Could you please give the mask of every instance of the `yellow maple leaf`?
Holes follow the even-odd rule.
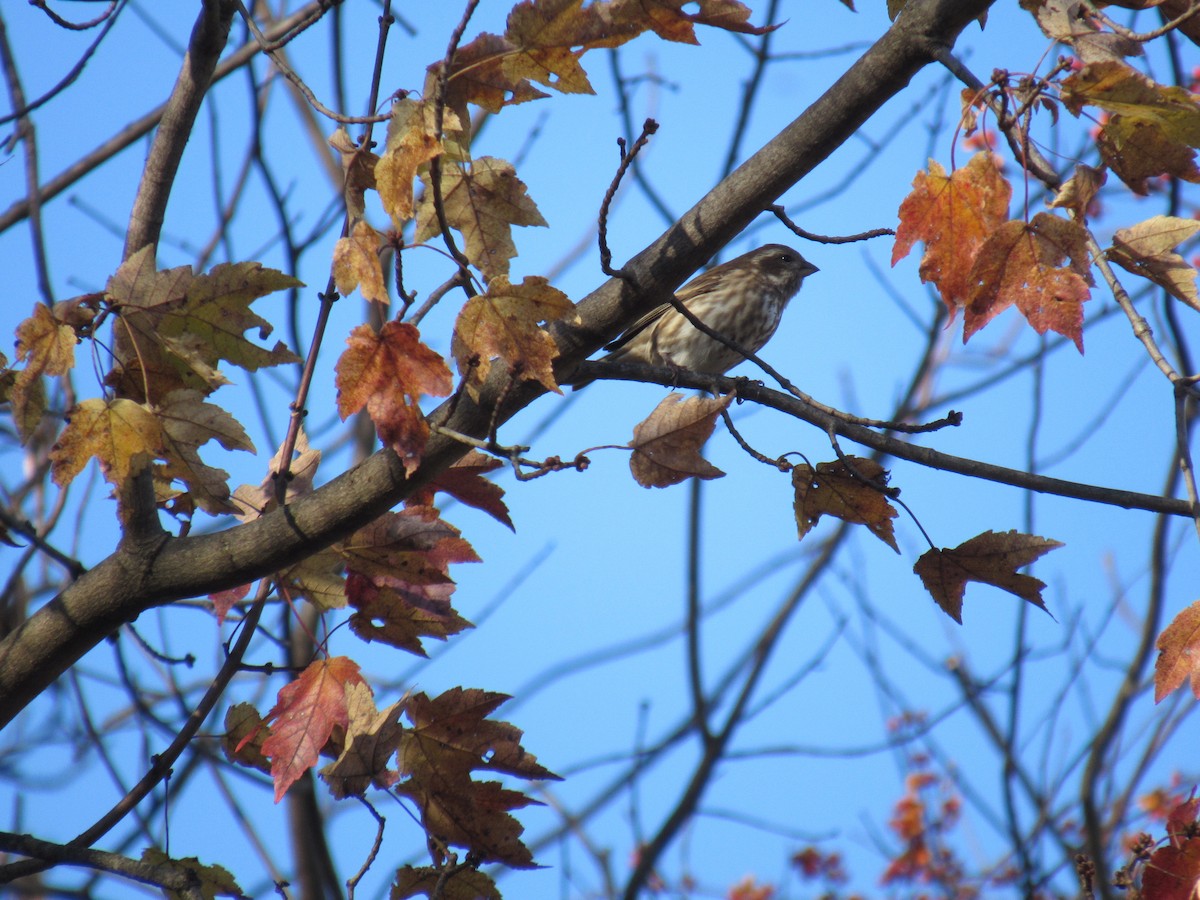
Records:
[[[150,465],[155,458],[163,455],[162,432],[158,418],[144,405],[124,398],[110,400],[90,399],[77,404],[69,415],[68,423],[51,452],[53,481],[62,488],[74,479],[93,456],[98,460],[105,480],[119,488]]]
[[[337,290],[344,295],[358,287],[365,299],[387,305],[389,297],[384,281],[379,254],[380,234],[364,220],[358,220],[349,236],[338,239],[333,254],[333,274]]]
[[[480,157],[468,165],[450,164],[442,168],[441,190],[446,217],[450,226],[462,233],[467,257],[488,279],[509,273],[509,260],[518,254],[512,238],[512,226],[547,226],[546,222],[526,192],[526,187],[516,175],[511,163],[491,157]],[[423,242],[440,231],[429,173],[422,173],[426,188],[418,209],[416,241]]]

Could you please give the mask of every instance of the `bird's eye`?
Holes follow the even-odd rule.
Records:
[[[787,253],[782,253],[777,256],[777,260],[784,263],[790,263],[795,261],[795,257],[791,254]]]

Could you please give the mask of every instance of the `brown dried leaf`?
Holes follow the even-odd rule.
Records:
[[[430,507],[409,507],[398,512],[387,513],[356,532],[351,537],[335,546],[351,570],[367,576],[374,582],[385,583],[389,578],[414,584],[445,584],[451,581],[446,574],[449,564],[480,561],[469,542],[461,538],[459,529],[441,519],[437,509]]]
[[[1106,254],[1113,262],[1130,272],[1150,280],[1195,309],[1200,310],[1200,299],[1196,283],[1197,271],[1172,250],[1200,232],[1200,221],[1168,216],[1156,216],[1130,228],[1118,230],[1113,237],[1113,246]]]
[[[492,878],[485,873],[474,869],[459,867],[447,876],[444,870],[429,866],[417,868],[406,864],[398,870],[388,900],[403,900],[421,895],[428,897],[437,896],[446,900],[501,900],[501,895]]]
[[[889,472],[874,460],[850,456],[846,461],[819,463],[815,471],[805,463],[792,469],[792,481],[795,492],[794,509],[799,539],[803,539],[825,513],[852,524],[864,524],[881,540],[899,554],[892,521],[897,515],[886,495],[866,481],[885,487]]]
[[[98,460],[105,480],[121,489],[135,476],[147,468],[154,459],[164,455],[162,428],[158,418],[142,404],[119,398],[114,400],[89,399],[81,402],[70,412],[67,425],[51,452],[53,481],[60,487],[64,487],[74,479],[93,456]]]
[[[1019,574],[1016,570],[1030,564],[1050,550],[1064,545],[1060,542],[1014,531],[998,534],[989,530],[972,538],[955,548],[932,549],[923,554],[913,568],[940,607],[958,623],[962,624],[961,611],[966,584],[971,581],[990,584],[1015,595],[1048,612],[1041,596],[1045,583],[1029,575]]]
[[[348,217],[353,221],[362,217],[365,212],[364,191],[376,189],[375,167],[380,159],[377,155],[358,146],[349,135],[344,126],[339,125],[327,142],[340,156],[343,172],[343,194]]]
[[[709,479],[721,477],[726,474],[702,458],[700,450],[712,433],[717,417],[732,401],[733,393],[718,399],[687,397],[673,391],[663,399],[649,416],[635,427],[633,439],[629,445],[634,450],[629,464],[636,482],[644,487],[664,487],[679,483],[690,477]]]
[[[271,334],[272,324],[249,310],[252,302],[270,293],[304,285],[292,277],[252,262],[217,265],[209,274],[194,276],[188,266],[159,272],[155,268],[152,247],[145,247],[127,259],[109,281],[106,293],[121,319],[115,328],[114,367],[107,380],[122,396],[144,402],[149,393],[156,401],[179,388],[191,388],[207,394],[228,381],[214,368],[221,359],[251,371],[264,367],[296,362],[300,359],[280,342],[269,350],[248,341],[244,332],[256,328],[261,338]]]
[[[1066,208],[1071,211],[1076,221],[1082,222],[1086,219],[1088,210],[1100,189],[1107,181],[1107,173],[1102,169],[1098,169],[1082,164],[1077,164],[1073,175],[1059,190],[1054,199],[1049,205],[1053,208]]]
[[[434,105],[426,101],[403,98],[393,104],[385,151],[375,167],[374,174],[381,200],[397,229],[401,228],[414,214],[414,182],[418,169],[443,152],[444,147],[437,133]],[[459,131],[462,127],[459,118],[452,109],[445,109],[442,128],[446,131]]]
[[[420,641],[424,637],[445,641],[450,636],[475,627],[451,606],[450,597],[456,587],[452,584],[417,584],[381,579],[377,582],[353,571],[346,578],[346,594],[350,605],[355,611],[349,621],[350,629],[364,641],[377,641],[423,657],[429,656]]]
[[[227,758],[231,761],[270,774],[271,763],[262,752],[262,744],[269,734],[264,721],[252,704],[243,702],[229,707],[224,718],[225,733],[222,739],[222,748]]]
[[[162,425],[162,441],[166,462],[159,472],[160,477],[182,481],[197,506],[211,514],[238,513],[239,507],[231,502],[227,472],[207,465],[201,459],[198,452],[200,446],[214,439],[227,450],[245,450],[252,453],[256,450],[241,424],[223,409],[205,401],[199,391],[179,390],[170,393],[154,411]]]
[[[420,506],[432,506],[435,492],[442,491],[463,503],[486,513],[515,531],[508,509],[503,500],[504,490],[498,485],[482,476],[501,467],[503,463],[498,459],[487,456],[476,450],[472,450],[448,469],[431,479],[429,483],[413,492],[407,500],[405,505]]]
[[[362,796],[371,785],[385,791],[399,778],[398,773],[386,765],[399,746],[403,730],[398,720],[404,701],[398,701],[380,712],[376,708],[370,688],[364,683],[351,683],[346,685],[346,702],[348,717],[343,748],[337,759],[320,770],[321,777],[327,782],[334,797],[340,799],[351,795]]]

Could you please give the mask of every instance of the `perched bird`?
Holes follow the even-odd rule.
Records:
[[[805,277],[819,270],[795,250],[782,244],[769,244],[705,271],[675,292],[680,302],[704,325],[755,354],[775,332],[786,304],[798,291]],[[640,362],[671,366],[711,375],[723,374],[743,359],[738,352],[698,330],[669,303],[664,303],[642,317],[604,349],[610,351],[602,360]],[[577,391],[594,379],[586,379],[574,384]]]

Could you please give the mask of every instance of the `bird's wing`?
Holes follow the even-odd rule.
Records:
[[[665,303],[656,307],[637,320],[617,338],[602,348],[606,351],[614,351],[622,347],[673,308],[672,304]],[[686,304],[690,300],[698,296],[712,291],[717,285],[719,278],[710,276],[714,270],[708,270],[675,292],[677,299]]]

